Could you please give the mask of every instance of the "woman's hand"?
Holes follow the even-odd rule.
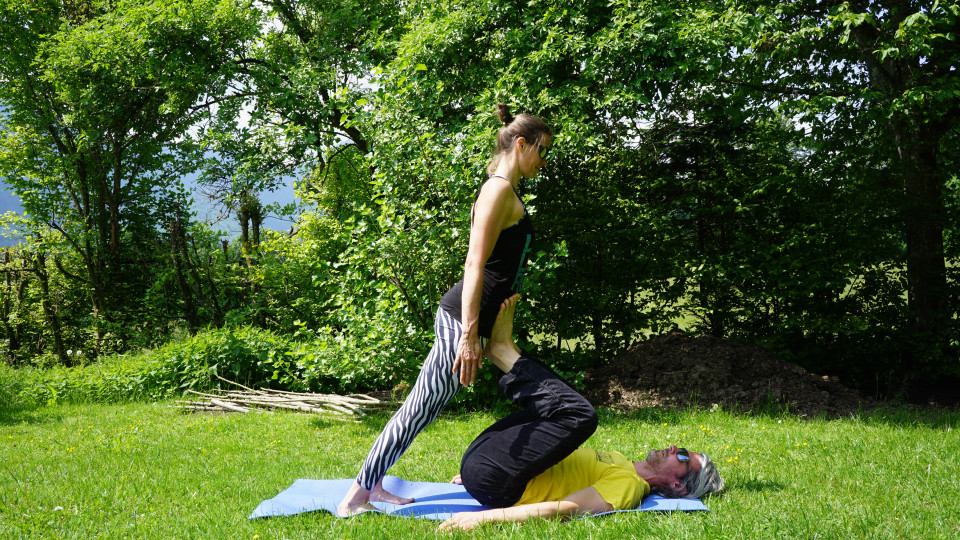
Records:
[[[476,374],[482,360],[482,347],[478,336],[476,332],[464,331],[458,345],[456,358],[452,368],[454,373],[459,372],[460,383],[464,386],[468,386],[474,382],[476,378]]]

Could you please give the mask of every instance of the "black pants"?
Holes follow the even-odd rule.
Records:
[[[597,415],[593,407],[566,381],[538,360],[524,353],[511,370],[500,379],[499,386],[503,395],[524,409],[497,422],[479,435],[465,452],[461,465],[461,477],[467,492],[483,505],[495,507],[510,507],[520,499],[529,481],[569,455],[588,439],[597,428]]]

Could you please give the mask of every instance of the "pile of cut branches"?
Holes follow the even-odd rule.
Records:
[[[380,410],[397,408],[399,403],[380,400],[363,394],[345,395],[305,393],[266,389],[254,390],[223,379],[243,389],[235,391],[225,390],[217,390],[207,393],[191,390],[187,392],[205,399],[199,401],[179,400],[175,406],[190,412],[240,412],[245,413],[255,409],[277,410],[282,409],[333,415],[344,419],[355,418]]]

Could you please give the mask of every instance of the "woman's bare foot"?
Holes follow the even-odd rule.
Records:
[[[491,331],[491,337],[483,351],[484,356],[488,358],[504,372],[509,372],[520,355],[521,351],[513,340],[512,331],[516,305],[519,299],[519,294],[515,294],[507,299],[502,303],[494,325]]]
[[[385,490],[382,486],[382,479],[374,488],[369,497],[371,501],[377,502],[381,502],[398,505],[403,505],[412,503],[416,499],[412,498],[399,497]]]
[[[344,498],[338,506],[337,512],[340,517],[350,517],[367,511],[378,510],[370,502],[383,502],[391,504],[402,505],[414,502],[414,498],[406,498],[397,496],[390,493],[383,488],[381,479],[376,485],[372,491],[364,489],[355,481]]]
[[[344,498],[338,506],[337,511],[338,516],[343,517],[350,517],[368,511],[376,509],[370,503],[370,491],[363,488],[355,481],[354,481]]]

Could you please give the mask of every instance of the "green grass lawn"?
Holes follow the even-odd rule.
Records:
[[[512,537],[535,538],[960,538],[960,437],[957,432],[958,414],[936,416],[867,414],[846,420],[799,419],[791,416],[757,416],[701,411],[679,413],[650,410],[627,416],[601,410],[601,424],[588,446],[621,451],[629,457],[642,457],[648,449],[673,443],[709,453],[715,458],[728,487],[724,494],[707,500],[711,513],[632,513],[565,523],[551,521],[512,525],[491,525],[474,532],[449,535],[435,533],[437,522],[369,515],[343,520],[321,513],[253,521],[245,519],[261,500],[274,496],[298,478],[352,478],[386,417],[351,424],[296,413],[262,413],[219,415],[185,415],[164,403],[117,405],[56,406],[29,411],[0,411],[0,538],[335,538]],[[424,432],[390,473],[413,480],[446,481],[458,471],[459,455],[473,437],[496,418],[494,413],[444,415]]]

